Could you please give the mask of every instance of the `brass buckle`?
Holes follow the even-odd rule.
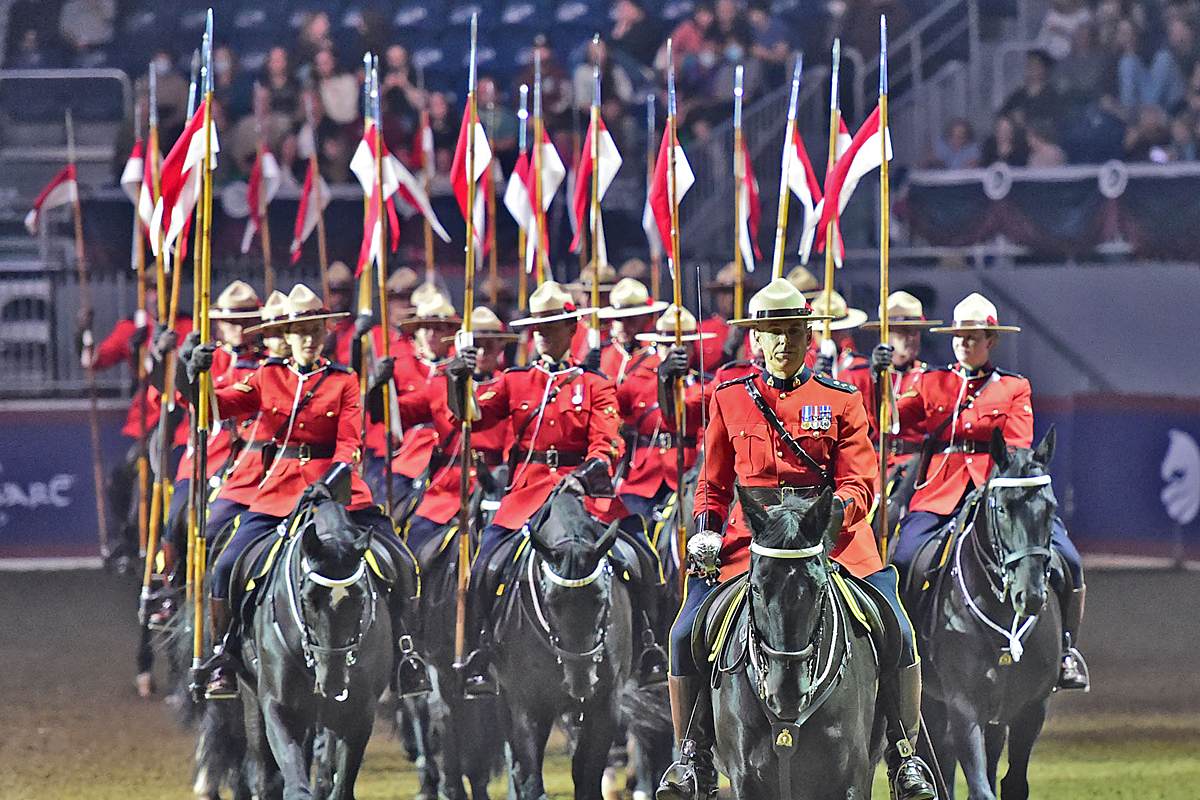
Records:
[[[556,448],[551,448],[545,451],[545,463],[552,470],[556,470],[559,465],[559,454]]]
[[[300,463],[304,464],[311,460],[312,457],[311,452],[311,447],[309,443],[300,443],[297,447],[297,457]]]

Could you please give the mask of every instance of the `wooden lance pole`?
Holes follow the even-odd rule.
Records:
[[[256,92],[254,118],[256,137],[256,157],[260,175],[259,188],[257,200],[260,225],[259,233],[263,259],[265,292],[268,297],[274,290],[274,272],[272,263],[269,224],[267,214],[268,197],[265,177],[263,173],[266,148],[263,120],[266,111],[264,98],[261,93]],[[327,285],[323,280],[323,291]]]
[[[879,314],[881,344],[889,343],[889,322],[887,310],[887,300],[889,293],[889,231],[890,183],[887,141],[888,137],[888,78],[886,17],[880,16],[880,30],[879,93],[881,162],[880,173],[880,281]],[[889,523],[887,502],[888,456],[893,422],[891,414],[894,396],[891,367],[878,377],[881,390],[879,394],[879,497],[877,513],[879,521],[881,556],[886,564],[889,535]]]
[[[793,74],[788,114],[781,161],[781,173],[778,200],[778,209],[772,271],[772,280],[783,277],[788,211],[790,197],[789,193],[788,178],[791,163],[795,156],[793,142],[795,136],[797,107],[802,70],[803,59],[801,54],[796,60]]]
[[[387,236],[385,186],[383,172],[383,160],[382,119],[379,87],[378,60],[376,55],[372,60],[370,74],[371,108],[374,121],[375,174],[379,239],[378,245],[379,251],[377,266],[382,352],[385,359],[390,357],[390,339],[386,307],[387,253],[388,249]],[[393,442],[391,423],[393,381],[387,379],[383,386],[383,422],[385,430],[385,496],[387,512],[392,514],[393,502],[392,476]],[[364,273],[370,273],[370,264],[364,266]]]
[[[595,310],[600,308],[600,283],[603,267],[607,265],[602,262],[602,250],[600,246],[601,225],[599,193],[600,167],[599,157],[601,82],[598,55],[593,65],[593,95],[589,118],[590,150],[589,155],[592,161],[592,167],[590,191],[590,230],[592,245],[592,256],[591,305]],[[601,345],[600,319],[598,311],[594,311],[590,316],[589,349],[598,349]],[[599,35],[595,34],[593,40],[594,52],[598,52]]]
[[[734,252],[735,276],[733,318],[742,318],[745,290],[744,263],[741,245],[743,206],[742,190],[745,179],[745,164],[743,156],[743,142],[742,119],[744,89],[743,84],[744,67],[739,63],[735,71],[734,106],[734,155],[733,160],[734,182]]]
[[[551,279],[546,228],[546,221],[543,204],[543,145],[544,125],[542,114],[541,55],[539,49],[535,54],[534,109],[534,137],[532,149],[532,167],[534,174],[534,211],[536,226],[536,237],[535,247],[537,282],[538,286]]]
[[[840,39],[835,39],[833,43],[831,81],[829,142],[827,174],[833,170],[837,155],[837,141],[840,119],[839,101]],[[825,268],[823,298],[826,314],[831,307],[831,301],[834,279],[834,249],[837,245],[837,227],[834,221],[837,214],[833,214],[826,228],[825,251]],[[821,347],[827,350],[831,349],[836,360],[836,343],[832,346],[824,344],[825,340],[832,343],[831,319],[824,322],[824,340]],[[837,202],[837,198],[826,198],[826,202]]]
[[[678,147],[677,128],[677,116],[673,40],[667,39],[668,65],[668,115],[667,122],[669,134],[668,161],[668,181],[670,208],[670,220],[669,265],[673,280],[673,300],[676,311],[675,330],[675,347],[682,347],[682,266],[680,262],[679,217],[676,165],[676,151]],[[676,431],[676,464],[678,480],[682,482],[685,471],[685,452],[683,446],[686,428],[686,411],[684,403],[684,376],[678,375],[674,386],[675,404],[674,412]],[[677,515],[677,553],[686,554],[686,530],[683,515]],[[680,569],[681,592],[686,582],[686,570]]]
[[[518,225],[518,249],[519,253],[518,282],[518,308],[520,312],[526,312],[528,305],[528,290],[527,249],[529,245],[525,226]],[[527,84],[521,84],[519,88],[520,97],[518,114],[519,124],[519,156],[526,156],[528,152],[528,127],[529,113],[528,102],[529,88]],[[517,361],[519,366],[525,366],[528,362],[528,330],[524,326],[520,332],[517,347]]]
[[[655,162],[655,143],[656,115],[655,100],[653,95],[647,94],[646,99],[647,166],[647,208],[649,201],[649,194],[653,181]],[[652,245],[650,249],[650,277],[651,283],[650,290],[651,298],[656,300],[660,297],[661,287],[661,251]]]

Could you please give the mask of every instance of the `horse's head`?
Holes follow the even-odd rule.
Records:
[[[747,491],[739,486],[739,497],[752,537],[749,575],[751,644],[761,654],[759,691],[770,710],[781,719],[796,719],[811,688],[809,665],[817,649],[820,624],[830,571],[828,555],[836,542],[843,520],[842,510],[834,501],[832,490],[827,489],[814,501],[789,496],[779,505],[767,510]]]
[[[1047,596],[1046,580],[1051,556],[1050,543],[1057,506],[1049,475],[1044,471],[1055,451],[1055,433],[1052,426],[1035,449],[1007,447],[1000,429],[994,430],[988,449],[995,467],[985,486],[975,527],[985,534],[983,542],[992,563],[990,568],[999,572],[1002,588],[1001,599],[1010,598],[1014,611],[1021,616],[1035,616],[1040,610]]]
[[[364,556],[370,547],[373,533],[354,524],[343,503],[326,499],[313,507],[300,533],[298,565],[292,577],[296,616],[300,629],[305,661],[315,672],[314,692],[343,701],[348,690],[348,668],[355,663],[357,649],[373,619],[374,609],[373,589],[368,578]]]
[[[604,658],[605,641],[612,601],[612,569],[606,555],[616,541],[618,528],[615,522],[606,528],[589,515],[578,496],[563,492],[556,495],[544,520],[531,530],[530,540],[539,558],[531,560],[534,601],[540,604],[542,623],[564,673],[563,683],[569,695],[581,702],[591,698],[599,682],[599,666]]]

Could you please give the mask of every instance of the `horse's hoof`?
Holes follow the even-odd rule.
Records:
[[[146,698],[152,696],[155,692],[155,686],[152,673],[148,672],[142,672],[137,675],[135,679],[136,686],[139,697]]]

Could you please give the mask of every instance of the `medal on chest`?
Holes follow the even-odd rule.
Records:
[[[832,405],[804,405],[801,410],[801,428],[805,430],[828,430],[832,423]]]

